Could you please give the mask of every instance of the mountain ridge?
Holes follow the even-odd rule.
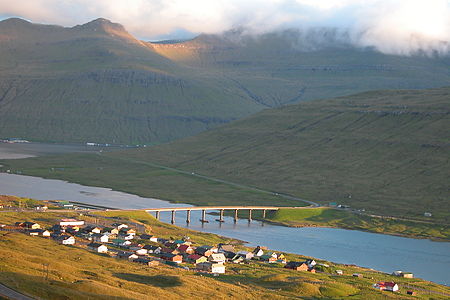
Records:
[[[140,41],[128,33],[122,25],[101,18],[69,28],[63,26],[35,24],[18,19],[0,21],[0,137],[17,136],[36,141],[82,142],[89,140],[106,143],[156,144],[195,134],[233,120],[248,116],[263,109],[309,100],[339,96],[367,90],[407,88],[428,88],[450,84],[450,75],[446,66],[450,64],[450,58],[405,57],[389,56],[367,50],[341,48],[303,52],[291,47],[293,40],[308,40],[310,37],[294,37],[290,31],[280,35],[273,33],[257,38],[247,38],[238,31],[230,33],[225,37],[218,35],[201,35],[195,39],[167,44]]]

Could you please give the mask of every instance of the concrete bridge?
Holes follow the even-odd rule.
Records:
[[[267,217],[266,216],[266,211],[272,211],[277,210],[285,207],[265,206],[196,206],[194,207],[179,207],[163,208],[159,208],[145,209],[145,211],[150,212],[154,212],[157,219],[159,220],[160,212],[171,212],[171,224],[175,223],[175,215],[177,211],[186,211],[186,222],[190,224],[191,211],[202,211],[202,218],[199,220],[202,222],[208,222],[206,219],[206,210],[219,210],[219,222],[224,222],[223,217],[225,210],[234,210],[234,222],[237,222],[239,210],[248,210],[248,220],[251,221],[252,219],[252,214],[253,210],[261,210],[263,214],[263,218]]]

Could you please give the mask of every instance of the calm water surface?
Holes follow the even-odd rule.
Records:
[[[201,212],[192,212],[190,228],[196,230],[214,233],[247,241],[251,246],[262,245],[274,250],[295,253],[324,259],[341,263],[354,264],[387,272],[398,270],[413,272],[415,276],[443,284],[450,285],[450,243],[443,243],[378,234],[349,230],[329,228],[291,228],[266,224],[256,221],[249,222],[243,219],[234,224],[232,218],[225,217],[226,222],[222,224],[215,221],[216,216],[208,216],[210,223],[202,225],[199,221]],[[104,188],[89,187],[57,180],[51,180],[28,176],[15,175],[0,173],[0,194],[8,194],[45,200],[64,200],[75,201],[118,208],[146,208],[188,206],[184,204],[174,204],[161,200],[141,197]],[[187,227],[185,220],[186,214],[179,211],[176,216],[176,225]],[[170,221],[170,213],[161,213],[161,220],[166,222]]]

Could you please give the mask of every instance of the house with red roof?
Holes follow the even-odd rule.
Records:
[[[194,248],[193,248],[189,245],[183,244],[185,245],[180,245],[177,249],[179,253],[183,253],[192,254],[195,252]]]
[[[209,261],[208,260],[208,258],[204,256],[196,254],[192,254],[188,256],[187,259],[189,262],[197,264],[200,263]]]
[[[388,282],[380,281],[382,282],[375,283],[373,286],[373,287],[382,291],[384,290],[389,291],[395,292],[399,290],[398,284],[397,284],[394,282]]]

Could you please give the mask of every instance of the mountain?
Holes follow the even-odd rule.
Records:
[[[110,155],[159,164],[225,180],[297,196],[324,204],[333,202],[386,215],[423,217],[424,212],[431,212],[434,219],[450,221],[450,213],[443,208],[448,206],[448,181],[450,174],[450,88],[425,90],[374,91],[327,100],[319,100],[265,110],[255,115],[189,138],[162,145],[123,152]]]
[[[307,35],[294,31],[267,34],[258,37],[247,35],[241,31],[232,31],[222,35],[202,35],[190,41],[174,41],[153,43],[137,40],[123,26],[104,19],[99,19],[69,28],[52,25],[34,24],[21,19],[12,18],[0,22],[0,129],[0,137],[20,137],[37,141],[129,143],[157,144],[196,134],[265,109],[312,99],[332,97],[373,89],[424,88],[450,85],[449,57],[406,57],[385,55],[369,49],[356,49],[343,42],[341,37],[325,29],[316,31]]]

